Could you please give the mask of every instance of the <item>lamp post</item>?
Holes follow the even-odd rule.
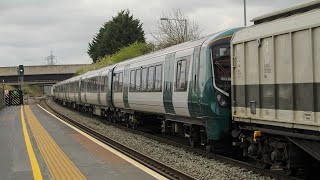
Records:
[[[246,0],[244,0],[244,25],[246,28]]]
[[[185,37],[184,40],[187,41],[187,19],[179,19],[165,18],[160,18],[161,21],[168,21],[172,20],[177,21],[184,21],[185,25],[184,34]]]

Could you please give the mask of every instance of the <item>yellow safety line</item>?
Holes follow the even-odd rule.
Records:
[[[24,108],[31,131],[33,135],[38,146],[40,152],[54,180],[55,179],[75,179],[77,180],[86,179],[86,178],[61,149],[54,140],[44,128],[37,119],[27,104]]]
[[[25,141],[27,150],[29,157],[33,173],[33,176],[35,180],[42,180],[43,178],[40,169],[39,165],[32,147],[30,139],[27,131],[26,124],[24,118],[23,108],[21,105],[21,115],[22,127]]]

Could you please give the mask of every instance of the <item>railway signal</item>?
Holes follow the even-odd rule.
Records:
[[[24,76],[24,66],[23,65],[19,65],[18,72],[18,74],[20,77]]]
[[[19,65],[18,69],[17,67],[18,78],[18,82],[20,82],[20,90],[22,90],[24,75],[24,66],[23,65]]]

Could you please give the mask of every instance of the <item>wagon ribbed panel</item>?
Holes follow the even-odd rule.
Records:
[[[301,128],[306,127],[310,130],[318,129],[320,125],[320,65],[320,10],[314,11],[251,27],[240,31],[236,33],[232,41],[233,47],[233,69],[232,73],[233,79],[233,114],[235,118],[242,118],[263,121],[268,124],[270,121],[295,124],[291,126]],[[298,126],[294,125],[301,124]],[[305,126],[300,125],[305,124]]]
[[[275,35],[283,34],[289,32],[295,31],[301,29],[306,29],[312,27],[316,25],[318,26],[320,17],[319,9],[318,9],[311,11],[301,14],[294,15],[286,18],[280,19],[273,21],[249,27],[237,32],[237,34],[233,37],[232,44],[236,44],[249,41],[258,39],[259,38],[269,37]]]
[[[319,117],[320,113],[318,112],[313,112],[307,113],[303,111],[295,111],[297,120],[291,121],[287,119],[289,119],[288,117],[292,116],[292,111],[290,110],[277,110],[278,118],[275,119],[270,116],[271,117],[264,116],[257,118],[251,119],[247,117],[243,116],[238,116],[234,118],[234,121],[241,122],[264,124],[277,126],[290,128],[294,128],[310,130],[315,131],[320,131],[320,127],[319,122],[315,117]],[[268,112],[271,114],[276,111],[273,109],[258,109],[261,111]],[[248,109],[246,110],[250,112],[250,108],[246,108]],[[242,108],[236,107],[236,109],[240,109]]]

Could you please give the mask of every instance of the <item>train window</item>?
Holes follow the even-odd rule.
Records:
[[[189,57],[185,57],[181,59],[183,60],[178,60],[177,62],[176,79],[176,91],[186,91],[187,87],[188,77],[187,78],[188,74],[189,64],[190,55]]]
[[[88,78],[87,80],[86,78],[85,83],[85,91],[88,92],[89,92],[90,85],[88,84],[90,83]]]
[[[85,81],[83,80],[81,80],[81,92],[84,92],[85,90]]]
[[[154,67],[152,66],[148,68],[148,79],[147,84],[148,82],[147,89],[151,91],[152,91],[154,87]]]
[[[104,76],[104,80],[105,92],[108,92],[108,76]]]
[[[91,80],[87,79],[85,81],[85,88],[86,90],[84,91],[89,92],[90,92],[90,81]]]
[[[155,91],[161,91],[162,89],[162,65],[157,65],[155,71],[156,69],[155,76]]]
[[[199,82],[199,66],[200,60],[199,62],[200,58],[200,46],[199,46],[195,48],[194,51],[194,57],[193,55],[194,61],[194,78],[193,76],[194,80],[193,78],[194,85],[193,85],[194,87],[194,91],[197,91],[197,89]]]
[[[122,92],[123,86],[123,73],[121,73],[123,72],[119,73],[119,78],[118,91],[121,92]]]
[[[94,85],[95,83],[94,88],[95,88],[94,91],[95,93],[98,92],[98,76],[94,78]]]
[[[142,70],[138,69],[136,71],[136,82],[135,83],[136,87],[136,91],[140,91],[141,83],[141,71]]]
[[[92,93],[94,93],[96,88],[96,83],[94,78],[92,78]]]
[[[115,73],[114,77],[113,88],[116,93],[118,91],[119,79],[119,74],[117,73]]]
[[[103,76],[99,76],[99,82],[98,80],[99,84],[98,82],[100,89],[101,90],[99,91],[104,92],[104,77]]]
[[[93,93],[94,92],[95,84],[94,79],[92,78],[90,78],[90,92]]]
[[[141,89],[142,91],[146,91],[147,89],[147,75],[148,69],[147,68],[143,68],[142,71],[142,84]]]
[[[135,89],[135,70],[131,70],[130,75],[130,91],[134,91]]]

